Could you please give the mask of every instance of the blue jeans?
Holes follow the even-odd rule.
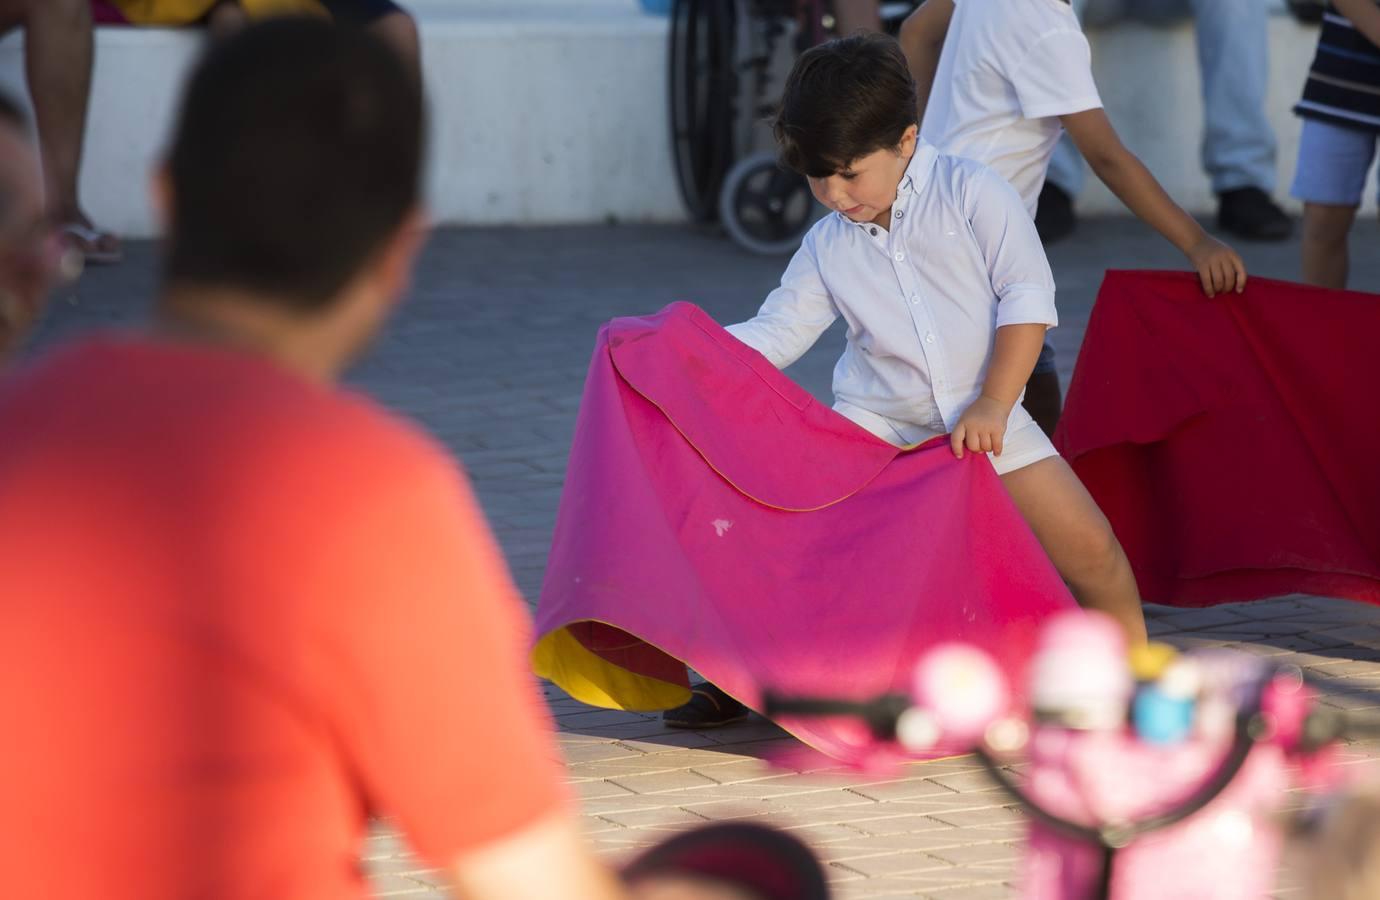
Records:
[[[1153,24],[1165,24],[1187,16],[1194,16],[1206,118],[1202,154],[1203,166],[1216,193],[1254,186],[1268,192],[1274,191],[1276,141],[1264,108],[1269,74],[1266,0],[1073,0],[1073,4],[1088,25],[1097,27],[1128,16]],[[1086,170],[1072,142],[1066,135],[1055,149],[1047,179],[1075,197],[1081,190]],[[1127,73],[1125,77],[1153,77],[1154,73]]]

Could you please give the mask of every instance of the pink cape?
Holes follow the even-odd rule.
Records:
[[[1087,329],[1056,442],[1110,520],[1132,563],[1145,601],[1194,607],[1301,592],[1380,603],[1380,425],[1375,396],[1380,386],[1380,297],[1252,278],[1244,294],[1206,298],[1193,275],[1172,273],[1108,271]]]
[[[956,460],[943,439],[905,450],[882,441],[820,403],[694,306],[682,302],[652,317],[616,319],[601,330],[589,371],[537,618],[534,670],[587,704],[649,712],[688,701],[687,664],[750,706],[759,709],[763,691],[859,698],[909,687],[913,665],[923,650],[941,641],[964,640],[989,650],[1018,685],[1039,621],[1074,602],[983,455]],[[815,748],[840,759],[854,759],[872,744],[852,722],[786,721],[780,724]]]

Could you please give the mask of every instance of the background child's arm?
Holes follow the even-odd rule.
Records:
[[[1037,361],[1047,328],[1057,324],[1054,280],[1035,226],[1020,196],[1004,179],[988,168],[975,168],[964,189],[964,210],[988,270],[991,290],[998,298],[995,341],[981,395],[963,412],[951,433],[951,448],[960,459],[965,450],[1001,453],[1008,419]]]
[[[953,0],[927,0],[902,23],[899,40],[917,87],[919,120],[923,119],[945,38],[954,9]]]
[[[1184,253],[1199,275],[1204,290],[1210,297],[1221,291],[1243,291],[1247,277],[1243,262],[1231,248],[1207,234],[1201,226],[1172,200],[1138,158],[1123,145],[1103,109],[1097,108],[1060,117],[1065,128],[1094,172],[1129,209]]]
[[[1380,48],[1380,7],[1372,0],[1332,0],[1334,6],[1363,36],[1373,44]]]
[[[786,368],[802,356],[837,318],[838,312],[820,274],[811,231],[807,234],[800,248],[792,258],[782,277],[781,285],[770,293],[756,316],[743,323],[727,326],[727,330],[741,341],[761,353],[779,369]]]

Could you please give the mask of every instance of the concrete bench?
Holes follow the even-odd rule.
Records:
[[[665,115],[666,18],[646,15],[635,0],[491,0],[424,0],[409,4],[420,21],[431,122],[430,205],[438,222],[475,224],[584,223],[610,220],[674,221],[683,214],[671,175]],[[205,36],[197,30],[110,27],[97,30],[97,51],[81,185],[83,202],[99,224],[135,238],[155,234],[147,190],[147,175],[161,155],[185,73],[196,58]],[[25,101],[22,33],[0,40],[0,84]]]
[[[429,201],[437,221],[449,224],[559,224],[680,221],[684,215],[672,174],[666,107],[667,17],[645,13],[638,0],[415,0],[411,5],[421,26],[432,126]],[[97,57],[82,179],[83,200],[98,223],[130,236],[150,236],[155,230],[147,194],[147,173],[160,156],[183,76],[201,46],[202,34],[186,30],[101,28],[97,37]],[[1208,211],[1215,204],[1198,163],[1202,115],[1192,27],[1154,28],[1129,24],[1091,33],[1097,76],[1110,112],[1126,140],[1179,200],[1193,210]],[[1292,176],[1299,126],[1289,109],[1299,94],[1317,34],[1280,13],[1271,18],[1271,116],[1279,136],[1281,189]],[[22,34],[0,40],[0,83],[23,96]],[[1122,207],[1098,184],[1091,184],[1079,203],[1084,213],[1118,212]]]

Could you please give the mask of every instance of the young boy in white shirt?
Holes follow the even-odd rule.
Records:
[[[812,228],[757,316],[727,330],[782,369],[798,359],[840,315],[849,323],[846,346],[833,376],[837,410],[869,431],[897,445],[912,445],[947,432],[954,455],[986,452],[1020,511],[1080,603],[1116,616],[1134,643],[1146,639],[1139,595],[1129,564],[1104,515],[1019,401],[1048,329],[1056,323],[1053,279],[1031,216],[1017,193],[1000,175],[980,163],[940,153],[918,138],[916,88],[898,43],[881,35],[856,35],[812,48],[799,58],[787,82],[774,126],[783,163],[806,176],[816,198],[832,210]],[[711,685],[700,687],[691,703],[665,714],[668,724],[699,728],[742,716],[741,706]]]
[[[1246,272],[1240,257],[1176,205],[1142,163],[1121,142],[1103,109],[1092,74],[1090,48],[1069,0],[927,0],[903,23],[901,42],[917,84],[922,138],[948,153],[974,159],[993,168],[1016,188],[1033,218],[1051,157],[1062,132],[1066,129],[1093,171],[1128,208],[1185,254],[1208,294],[1245,288]],[[1046,343],[1027,391],[1026,404],[1050,435],[1058,419],[1060,396],[1052,349]]]

